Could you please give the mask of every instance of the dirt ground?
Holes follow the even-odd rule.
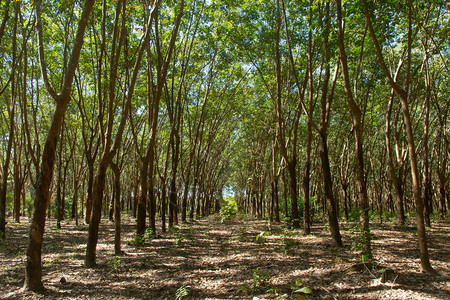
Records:
[[[158,237],[153,239],[147,238],[142,246],[135,246],[135,223],[129,218],[123,221],[122,232],[122,256],[115,256],[113,242],[113,224],[107,220],[102,221],[97,257],[98,266],[93,269],[86,269],[83,264],[87,238],[87,225],[75,226],[73,221],[64,221],[62,230],[56,230],[55,220],[47,220],[43,254],[43,279],[46,291],[41,294],[22,291],[26,253],[28,226],[25,218],[19,225],[8,219],[6,241],[0,243],[0,299],[174,299],[178,298],[189,299],[450,299],[450,223],[435,224],[428,232],[431,262],[437,273],[433,275],[420,273],[419,255],[414,225],[398,228],[391,224],[372,223],[374,261],[362,265],[360,256],[352,247],[352,242],[357,240],[350,229],[354,224],[341,223],[341,231],[346,248],[342,249],[333,248],[326,226],[317,224],[313,227],[311,235],[305,236],[298,230],[286,230],[281,224],[269,225],[267,221],[238,219],[224,223],[213,217],[190,223],[181,225],[167,233],[158,232]]]

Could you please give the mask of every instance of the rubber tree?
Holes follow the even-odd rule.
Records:
[[[98,240],[98,234],[101,217],[103,196],[106,180],[106,171],[120,148],[125,127],[131,107],[131,103],[143,55],[150,39],[150,28],[159,4],[158,0],[153,3],[151,11],[146,24],[146,30],[144,34],[143,41],[139,48],[133,68],[131,79],[127,91],[125,101],[119,125],[118,125],[114,140],[112,133],[114,119],[113,108],[116,96],[115,91],[119,57],[126,35],[125,18],[126,20],[126,0],[118,2],[116,8],[116,20],[113,32],[113,47],[109,77],[108,100],[107,127],[104,140],[103,151],[100,157],[94,179],[94,190],[92,212],[89,223],[87,247],[84,265],[89,268],[96,266],[96,248]],[[121,15],[121,25],[117,22]]]
[[[363,120],[362,122],[363,113],[359,105],[355,100],[355,96],[352,90],[348,65],[345,41],[344,40],[344,23],[341,0],[336,0],[337,18],[338,43],[340,55],[340,61],[342,69],[342,73],[344,82],[344,88],[347,100],[353,120],[353,129],[355,137],[355,154],[357,169],[357,179],[360,203],[360,207],[362,211],[362,240],[363,254],[368,259],[372,258],[370,229],[369,218],[369,203],[365,173],[363,146]],[[358,69],[361,65],[362,60],[361,60],[364,48],[364,41],[361,48],[360,61],[358,65]],[[355,76],[359,76],[358,71]]]
[[[337,78],[339,70],[339,64],[336,64],[334,75],[332,79],[330,69],[331,63],[330,44],[329,40],[330,36],[331,23],[330,12],[330,5],[327,1],[324,8],[320,3],[319,15],[319,19],[322,23],[323,54],[322,59],[322,66],[323,72],[320,93],[320,99],[321,113],[319,126],[314,122],[309,110],[306,106],[300,93],[304,93],[304,87],[301,86],[297,76],[297,72],[292,52],[292,48],[289,37],[289,32],[286,30],[287,41],[289,52],[289,58],[293,73],[297,90],[299,94],[299,103],[312,127],[317,131],[319,139],[320,155],[323,178],[324,192],[330,229],[334,244],[338,247],[343,247],[342,240],[339,228],[337,204],[333,191],[333,187],[328,146],[328,129],[330,124],[331,110]],[[304,86],[308,79],[306,76],[303,86]]]
[[[5,150],[6,154],[0,175],[1,182],[0,183],[0,239],[4,239],[6,236],[6,203],[9,174],[9,168],[11,160],[15,131],[15,118],[17,90],[16,88],[17,84],[14,68],[11,68],[12,71],[10,77],[9,83],[11,86],[11,92],[9,96],[9,102],[6,103],[7,116],[8,136],[8,142]],[[12,56],[12,66],[16,65],[17,55],[17,32],[18,18],[20,3],[14,5],[15,9],[13,27]],[[2,40],[6,24],[9,19],[9,0],[7,5],[0,29],[0,43]],[[7,85],[2,88],[3,92],[6,89]]]
[[[413,35],[412,30],[412,20],[413,2],[410,0],[407,5],[408,22],[407,41],[407,56],[405,73],[406,77],[405,87],[403,88],[394,80],[385,62],[385,58],[372,22],[373,16],[373,12],[369,10],[367,0],[363,0],[365,16],[372,40],[374,44],[380,67],[388,82],[399,98],[401,102],[405,128],[408,142],[408,148],[410,163],[415,204],[417,229],[420,254],[421,267],[424,272],[431,273],[434,271],[430,263],[428,250],[427,239],[424,220],[424,202],[421,190],[420,175],[418,166],[416,148],[414,135],[410,111],[409,98],[408,94],[411,77],[411,63]]]
[[[42,0],[34,1],[36,20],[36,27],[38,38],[38,50],[43,82],[46,89],[55,102],[55,108],[50,127],[48,131],[42,156],[41,165],[34,198],[33,213],[30,221],[29,240],[27,249],[27,253],[24,288],[26,290],[38,291],[43,289],[42,276],[41,251],[42,246],[46,215],[46,211],[50,198],[50,187],[53,177],[54,166],[59,136],[62,127],[64,116],[71,98],[72,85],[84,41],[84,36],[90,13],[94,4],[95,0],[86,0],[79,19],[76,34],[67,68],[63,74],[62,86],[60,90],[56,91],[51,85],[48,77],[44,46],[45,45],[41,10],[42,4]]]
[[[149,95],[148,104],[148,116],[150,129],[148,135],[148,142],[142,162],[140,173],[140,185],[137,212],[137,235],[143,235],[145,231],[146,208],[147,202],[147,195],[150,194],[150,217],[152,230],[155,232],[156,228],[154,223],[156,211],[156,201],[154,198],[154,172],[155,150],[158,122],[158,115],[160,103],[163,93],[163,89],[165,85],[168,71],[172,59],[172,55],[177,37],[179,28],[184,11],[184,0],[182,0],[178,8],[178,12],[170,38],[166,51],[162,53],[159,28],[157,16],[158,14],[158,9],[155,10],[155,52],[157,59],[156,66],[149,61],[148,80]],[[147,48],[148,55],[151,55],[150,49]],[[148,188],[149,180],[151,186]]]

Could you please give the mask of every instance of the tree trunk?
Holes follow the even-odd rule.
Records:
[[[397,217],[397,224],[404,225],[405,221],[404,206],[403,201],[403,197],[404,191],[403,193],[402,174],[402,170],[400,165],[399,170],[399,176],[396,175],[395,170],[393,157],[391,147],[391,132],[390,119],[394,97],[394,90],[391,96],[386,115],[386,129],[385,133],[386,137],[386,147],[388,158],[388,162],[390,173],[391,181],[394,186],[396,190],[396,195]]]
[[[353,128],[355,136],[355,152],[357,167],[357,180],[359,193],[360,205],[362,212],[362,220],[363,224],[362,231],[363,236],[362,237],[363,255],[367,255],[368,260],[372,258],[370,229],[369,218],[369,203],[366,183],[364,163],[363,144],[363,125],[361,120],[362,116],[361,110],[355,100],[350,83],[349,73],[347,61],[347,57],[345,47],[344,37],[343,18],[341,9],[342,7],[341,0],[336,0],[337,12],[338,34],[338,39],[340,58],[344,83],[344,88],[349,106],[353,119]],[[361,58],[363,51],[363,46],[361,52]]]
[[[308,122],[308,130],[307,141],[306,154],[303,181],[303,198],[304,204],[303,202],[304,230],[304,234],[306,235],[310,234],[311,230],[310,207],[310,202],[309,198],[310,192],[310,170],[311,164],[310,160],[312,144],[312,127],[310,122]]]
[[[278,149],[276,138],[274,137],[273,141],[272,142],[272,176],[271,189],[272,187],[271,196],[271,218],[273,218],[273,214],[275,217],[275,222],[280,222],[279,204],[278,189],[278,180],[279,174],[277,171]]]
[[[30,224],[29,239],[25,276],[24,289],[27,290],[38,291],[43,289],[42,278],[41,252],[45,223],[45,214],[50,198],[50,185],[53,178],[54,164],[59,134],[63,123],[63,119],[71,98],[70,97],[71,88],[76,68],[77,68],[87,22],[95,0],[86,0],[79,22],[75,40],[69,64],[64,76],[64,82],[62,86],[61,93],[57,94],[49,84],[46,72],[46,65],[44,57],[42,24],[41,21],[41,1],[35,1],[36,17],[37,21],[36,26],[38,33],[40,62],[45,84],[47,89],[56,102],[56,106],[46,140],[44,148],[38,181],[36,187],[33,211]]]
[[[374,29],[372,25],[371,18],[368,7],[367,0],[363,0],[366,18],[373,42],[374,42],[379,62],[383,72],[388,80],[389,83],[399,97],[401,102],[408,142],[408,147],[413,185],[413,191],[416,208],[416,218],[418,238],[420,251],[421,267],[424,272],[432,273],[434,271],[430,264],[425,227],[424,220],[424,203],[421,192],[420,176],[417,162],[417,158],[414,138],[414,134],[410,115],[407,92],[396,84],[396,83],[392,78],[388,69],[385,63],[381,48],[378,42]],[[407,78],[409,81],[411,60],[412,30],[412,1],[410,0],[408,4],[409,16],[408,41],[408,68]]]
[[[114,224],[115,234],[114,243],[115,255],[122,255],[121,244],[121,197],[120,174],[120,170],[117,164],[112,163],[111,166],[114,173],[114,188],[113,192],[114,196]]]
[[[146,229],[146,213],[147,209],[146,207],[147,203],[148,183],[149,158],[150,150],[150,142],[149,144],[144,157],[141,162],[141,165],[139,177],[139,190],[137,208],[137,218],[136,233],[138,237],[143,237]]]
[[[9,172],[9,168],[13,146],[13,142],[15,138],[15,114],[16,92],[16,87],[15,72],[14,69],[11,78],[11,96],[9,104],[7,108],[8,115],[9,119],[9,133],[6,151],[6,155],[4,162],[2,173],[2,178],[0,189],[0,239],[6,238],[6,200],[8,185]],[[15,11],[13,35],[13,65],[16,61],[17,43],[16,45],[17,35],[17,23],[19,11],[19,3],[15,3]],[[8,10],[7,8],[2,24],[2,32],[9,17],[8,14]]]
[[[107,165],[102,158],[102,162],[99,166],[96,174],[94,180],[94,189],[91,218],[89,222],[88,237],[87,245],[86,249],[85,266],[89,268],[92,268],[96,266],[96,247],[98,240],[98,233],[100,221],[101,220],[102,208],[103,195],[106,179],[106,175]]]
[[[335,247],[343,247],[343,245],[339,228],[336,205],[332,188],[332,179],[328,153],[327,138],[326,133],[319,131],[320,151],[320,155],[322,163],[322,169],[324,184],[324,189],[327,209],[330,231]]]
[[[85,207],[86,207],[85,212],[85,224],[89,224],[91,217],[92,208],[93,196],[94,175],[94,161],[89,159],[87,159],[88,167],[88,178],[87,193]]]
[[[431,93],[430,76],[427,63],[428,57],[425,60],[425,86],[426,90],[425,99],[425,117],[424,124],[423,147],[424,148],[423,155],[423,183],[424,193],[423,191],[424,210],[425,222],[426,226],[431,227],[430,215],[432,211],[432,189],[431,176],[429,157],[429,130],[430,108],[430,99]]]

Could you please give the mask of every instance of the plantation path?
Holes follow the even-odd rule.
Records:
[[[267,221],[247,220],[236,220],[224,224],[212,217],[181,226],[154,239],[146,239],[145,244],[136,248],[134,244],[134,227],[131,219],[124,220],[123,233],[123,255],[115,258],[113,243],[113,224],[106,220],[102,221],[96,268],[86,270],[83,266],[87,235],[87,225],[76,227],[72,221],[63,223],[63,230],[55,230],[55,220],[47,221],[43,253],[44,285],[48,288],[44,294],[26,293],[22,292],[27,235],[26,222],[15,224],[9,219],[6,242],[0,243],[0,299],[171,299],[188,294],[182,299],[243,299],[256,297],[260,299],[297,299],[297,295],[303,295],[311,299],[450,299],[450,224],[442,223],[431,229],[429,243],[432,265],[438,271],[437,275],[420,274],[417,245],[414,227],[397,228],[389,224],[372,223],[374,238],[373,245],[375,258],[373,264],[361,264],[357,252],[350,250],[354,238],[349,230],[353,224],[341,224],[346,249],[336,249],[332,246],[328,232],[324,226],[313,226],[313,235],[303,236],[300,230],[286,230],[280,225],[269,226]],[[303,294],[294,290],[309,288],[313,294]]]

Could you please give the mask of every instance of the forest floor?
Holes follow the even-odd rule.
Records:
[[[135,246],[135,225],[131,218],[123,219],[122,234],[122,255],[115,257],[113,223],[102,219],[97,256],[98,267],[86,269],[83,265],[87,236],[87,225],[75,226],[74,221],[65,221],[59,231],[54,220],[47,220],[43,249],[43,281],[47,291],[40,294],[22,291],[28,234],[26,218],[19,225],[8,219],[6,240],[0,243],[0,299],[175,299],[179,296],[186,299],[450,299],[450,222],[435,224],[428,231],[431,263],[438,273],[431,275],[421,273],[415,227],[411,224],[400,228],[389,223],[372,222],[374,260],[362,265],[360,255],[350,247],[355,238],[350,228],[355,224],[341,223],[341,231],[346,248],[340,249],[333,247],[329,233],[325,226],[317,224],[312,228],[312,235],[303,236],[300,230],[286,230],[279,224],[269,226],[268,221],[237,219],[223,223],[214,216],[179,226],[167,233],[159,233],[156,239],[147,238],[142,246]]]

